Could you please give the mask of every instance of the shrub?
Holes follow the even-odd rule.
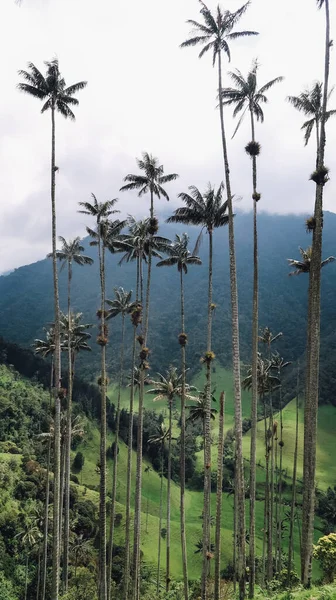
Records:
[[[332,533],[322,537],[318,540],[318,544],[314,546],[314,550],[313,554],[315,558],[319,561],[326,580],[328,583],[333,581],[336,573],[336,533]]]
[[[79,451],[75,456],[73,463],[73,467],[78,471],[81,471],[84,465],[85,459],[85,458],[82,452]]]

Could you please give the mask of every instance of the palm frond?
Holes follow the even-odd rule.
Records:
[[[283,81],[284,79],[284,77],[282,76],[278,76],[280,77],[275,78],[267,83],[259,89],[258,93],[261,94],[263,94],[273,87],[276,83],[279,83]]]
[[[71,96],[77,92],[85,88],[86,87],[88,82],[86,81],[82,81],[68,87],[64,90],[64,94],[67,96]]]

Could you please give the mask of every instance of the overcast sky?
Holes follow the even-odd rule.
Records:
[[[93,191],[101,201],[118,196],[122,214],[144,215],[149,207],[146,198],[138,199],[136,194],[118,193],[123,177],[130,172],[136,172],[135,158],[145,150],[159,157],[167,172],[179,172],[180,180],[166,188],[171,198],[170,209],[178,206],[177,193],[194,184],[203,189],[209,181],[217,185],[223,177],[218,111],[216,107],[217,74],[208,55],[199,61],[196,48],[180,50],[179,45],[191,31],[185,20],[199,18],[199,3],[194,0],[23,0],[20,8],[11,0],[0,0],[1,37],[0,46],[2,82],[0,121],[0,272],[43,258],[50,249],[50,113],[40,114],[40,102],[17,91],[17,71],[26,67],[28,60],[43,70],[43,61],[57,57],[67,85],[88,79],[88,87],[77,95],[80,101],[75,123],[57,117],[57,201],[58,233],[66,238],[85,233],[85,217],[77,214],[77,202],[88,200]],[[265,108],[265,124],[257,126],[257,137],[262,145],[259,169],[260,209],[278,213],[301,212],[311,214],[315,190],[308,178],[314,166],[314,140],[304,149],[301,128],[304,118],[284,101],[288,94],[296,95],[323,76],[324,30],[324,12],[316,10],[316,0],[253,0],[239,28],[260,31],[259,37],[233,41],[231,45],[232,61],[223,65],[224,81],[228,84],[227,71],[237,68],[246,74],[254,57],[260,62],[259,85],[282,74],[286,80],[268,93],[270,103]],[[247,118],[237,135],[228,145],[234,193],[242,198],[238,207],[248,211],[251,205],[250,178],[250,160],[243,149],[250,136]],[[328,123],[328,143],[326,164],[335,172],[336,119]],[[336,212],[336,180],[329,183],[325,191],[325,209]],[[225,0],[222,7],[234,10],[241,6],[242,0]],[[233,133],[234,125],[229,108],[226,114],[228,138]],[[157,212],[168,209],[163,199],[156,204]],[[214,10],[217,2],[208,0],[208,6]],[[336,105],[336,92],[329,106]]]

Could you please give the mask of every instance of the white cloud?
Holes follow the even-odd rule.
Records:
[[[101,199],[119,196],[122,214],[133,212],[139,216],[147,210],[146,200],[118,192],[125,174],[136,171],[135,158],[145,149],[158,156],[169,172],[180,172],[180,179],[169,187],[172,207],[177,205],[176,194],[192,183],[204,187],[209,180],[218,185],[223,175],[216,94],[217,78],[209,56],[198,61],[196,49],[181,50],[178,45],[188,37],[189,29],[185,22],[189,18],[197,19],[199,6],[196,0],[123,0],[24,0],[20,9],[10,0],[1,0],[0,17],[3,28],[0,44],[2,60],[2,109],[0,119],[0,180],[2,203],[0,218],[0,272],[40,258],[49,251],[50,209],[49,177],[50,153],[50,115],[39,115],[40,103],[16,91],[17,71],[31,61],[41,68],[44,61],[56,55],[68,84],[87,78],[89,85],[79,96],[76,124],[57,119],[57,200],[59,233],[68,236],[84,233],[84,218],[76,213],[78,201],[88,199],[93,190]],[[317,12],[315,0],[254,0],[241,22],[241,28],[260,31],[259,37],[232,42],[232,63],[224,65],[224,73],[237,67],[245,74],[256,56],[261,64],[259,77],[261,83],[279,75],[285,75],[285,81],[269,93],[270,104],[265,107],[265,124],[256,131],[263,148],[259,163],[260,208],[274,212],[312,212],[314,193],[313,184],[307,181],[314,165],[314,144],[304,149],[301,130],[302,118],[285,100],[287,94],[296,94],[323,75],[324,29],[324,11]],[[243,149],[249,138],[249,124],[247,119],[229,147],[234,194],[243,197],[239,205],[246,210],[250,207],[250,162]],[[336,121],[328,123],[327,165],[335,172],[335,159],[332,149],[336,142]],[[335,185],[332,180],[326,188],[325,209],[336,211]],[[230,111],[226,111],[228,138],[234,128]],[[242,4],[242,0],[225,1],[225,7],[234,10]],[[209,7],[215,8],[215,0],[208,0]]]

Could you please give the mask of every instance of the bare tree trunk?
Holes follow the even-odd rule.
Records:
[[[305,408],[304,463],[303,507],[302,516],[302,538],[301,571],[303,585],[310,587],[311,583],[311,575],[313,540],[315,496],[316,446],[319,379],[320,331],[320,311],[322,242],[324,177],[316,186],[316,195],[314,216],[315,220],[315,227],[313,232],[312,253],[310,268],[310,322],[308,326],[310,330],[309,374],[308,395]],[[324,0],[326,19],[325,54],[325,65],[323,99],[321,123],[320,143],[318,152],[317,169],[318,173],[324,166],[324,162],[326,139],[325,126],[328,96],[330,61],[330,23],[329,0]]]
[[[220,396],[219,424],[218,445],[217,479],[216,513],[216,523],[215,546],[215,581],[214,600],[220,600],[220,584],[221,578],[220,574],[221,552],[221,526],[222,504],[223,469],[224,430],[224,420],[225,398],[225,394],[223,391]]]
[[[166,546],[166,592],[169,592],[170,586],[170,551],[171,529],[170,521],[171,515],[171,463],[172,421],[172,398],[169,402],[169,427],[168,450],[168,458],[167,481],[167,523]]]
[[[267,429],[267,425],[266,402],[263,396],[264,418],[264,429],[265,451],[265,472],[266,470],[265,484],[264,514],[263,539],[262,562],[262,584],[265,585],[266,579],[266,558],[267,536],[268,517],[269,495],[269,457],[268,448]]]
[[[256,460],[257,426],[258,394],[258,286],[258,248],[257,225],[257,173],[256,156],[252,156],[253,212],[253,236],[254,244],[253,253],[254,261],[253,284],[253,306],[252,329],[252,393],[251,416],[251,435],[250,458],[250,506],[249,545],[249,598],[254,598],[255,574],[255,511],[256,489]],[[250,108],[252,141],[255,142],[254,118],[252,109]]]
[[[73,381],[73,363],[72,340],[71,304],[71,292],[72,270],[71,260],[68,264],[68,372],[67,413],[65,449],[65,505],[64,528],[64,545],[63,568],[63,584],[65,594],[68,590],[68,572],[69,554],[70,500],[70,486],[71,464],[71,448],[72,426],[71,422],[72,416],[72,403]]]
[[[114,531],[115,511],[117,486],[118,466],[118,448],[119,440],[120,418],[120,407],[121,391],[123,384],[124,356],[125,319],[125,315],[123,312],[122,317],[121,351],[120,354],[120,367],[119,382],[117,406],[115,442],[113,469],[112,496],[111,503],[111,514],[110,521],[109,542],[108,568],[107,589],[107,594],[108,600],[111,600],[111,584],[112,574],[113,552]]]
[[[161,552],[161,535],[162,523],[162,519],[163,487],[163,452],[164,448],[162,442],[161,451],[161,474],[160,497],[159,520],[159,527],[158,548],[158,552],[157,575],[157,595],[159,595],[160,587],[160,574]]]
[[[188,583],[187,548],[186,539],[185,516],[185,457],[186,451],[185,446],[186,424],[186,409],[185,404],[186,382],[186,351],[185,344],[181,344],[181,351],[182,382],[181,397],[181,446],[180,469],[180,519],[181,541],[183,575],[184,589],[184,600],[188,600],[189,596]],[[181,308],[181,332],[185,334],[184,294],[183,275],[183,268],[181,268],[180,273]]]
[[[52,122],[52,141],[51,164],[51,195],[52,217],[52,251],[53,273],[54,297],[54,317],[55,325],[54,329],[55,345],[55,353],[54,362],[55,368],[54,391],[55,412],[54,423],[54,479],[53,541],[52,580],[51,600],[59,600],[60,558],[60,549],[59,530],[60,516],[59,512],[60,500],[60,421],[61,411],[59,393],[61,382],[60,359],[60,317],[59,300],[56,246],[57,239],[56,234],[56,213],[55,190],[55,101],[52,100],[51,116]]]
[[[100,557],[100,579],[99,600],[107,600],[106,538],[106,387],[107,383],[106,378],[106,344],[101,345],[101,424],[100,447],[100,493],[99,514],[100,536],[100,546],[99,551]],[[104,240],[99,239],[100,263],[101,299],[101,335],[105,340],[107,336],[105,321],[105,249]]]
[[[283,512],[282,509],[282,481],[283,459],[283,421],[282,398],[282,387],[280,384],[280,441],[279,445],[280,449],[278,484],[278,515],[277,519],[278,535],[278,563],[277,561],[278,572],[282,571],[282,532],[281,528]]]
[[[237,458],[236,465],[236,480],[238,521],[237,526],[237,545],[238,555],[237,566],[239,586],[239,600],[243,600],[245,596],[246,559],[245,538],[245,504],[244,481],[244,470],[242,446],[242,414],[241,391],[240,366],[239,333],[238,298],[234,233],[234,220],[232,202],[231,183],[225,132],[222,94],[221,52],[218,52],[218,59],[219,95],[220,100],[219,104],[223,153],[227,197],[229,217],[229,244],[230,266],[231,305],[232,315],[232,353],[234,388],[235,412],[235,431]]]
[[[269,481],[268,504],[267,538],[267,581],[271,582],[273,578],[273,516],[274,494],[274,458],[273,435],[273,416],[272,393],[270,393],[270,412],[269,419],[268,442],[268,462],[270,459]]]
[[[48,553],[48,535],[49,513],[48,511],[49,507],[50,485],[50,475],[51,455],[52,439],[50,434],[48,445],[47,462],[46,485],[46,492],[44,510],[44,522],[43,545],[43,557],[42,580],[42,600],[45,600],[46,592],[47,567]],[[50,387],[50,408],[53,394],[54,380],[54,358],[52,358],[51,364]]]
[[[130,399],[129,412],[128,439],[127,473],[126,494],[126,521],[125,544],[125,556],[124,579],[124,596],[125,600],[128,600],[129,596],[130,572],[130,530],[131,518],[130,514],[131,508],[131,494],[132,472],[133,433],[134,401],[134,375],[135,363],[137,326],[133,325],[133,332],[132,356],[131,375]],[[142,301],[142,276],[140,276],[140,270],[142,257],[138,256],[137,259],[136,295],[136,300],[138,303],[139,285],[141,286],[141,303]]]
[[[211,380],[211,370],[212,362],[210,354],[206,360],[206,407],[204,423],[204,494],[203,517],[203,559],[201,584],[202,594],[202,600],[206,600],[207,596],[207,580],[209,573],[210,532],[210,510],[211,488],[211,403],[212,399]],[[209,229],[209,263],[208,286],[208,311],[207,334],[207,353],[211,353],[212,343],[212,300],[213,258],[213,232]]]
[[[293,558],[293,547],[294,529],[295,515],[296,493],[297,469],[298,447],[299,414],[299,367],[298,365],[297,382],[296,411],[296,425],[295,438],[294,459],[293,468],[292,491],[291,506],[289,528],[289,541],[288,554],[287,577],[287,587],[290,587],[290,583]]]

